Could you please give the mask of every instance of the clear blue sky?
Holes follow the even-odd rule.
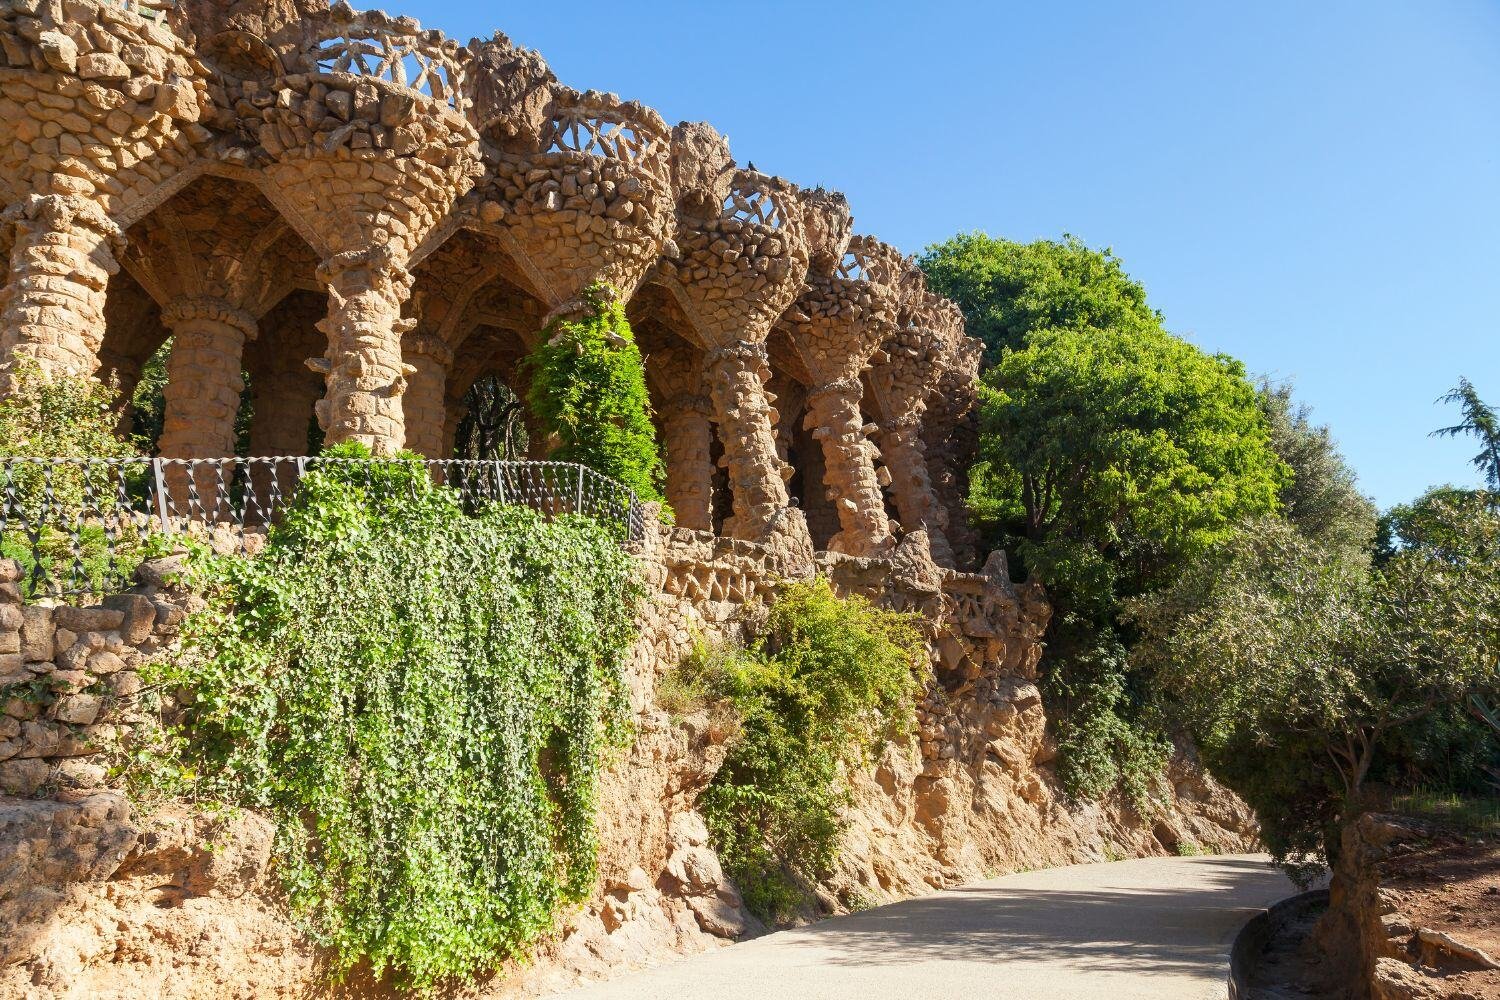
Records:
[[[858,226],[912,252],[966,228],[1024,241],[1072,232],[1093,245],[1113,247],[1175,330],[1206,349],[1236,354],[1253,372],[1292,380],[1318,420],[1330,424],[1368,492],[1384,507],[1440,482],[1477,483],[1466,461],[1476,447],[1426,437],[1452,416],[1433,401],[1464,373],[1491,402],[1500,402],[1500,0],[1260,0],[1256,3],[1154,2],[997,2],[741,3],[636,1],[505,4],[388,0],[390,7],[462,40],[498,29],[540,52],[570,86],[613,91],[656,107],[669,122],[706,119],[729,137],[737,158],[804,184],[825,184],[848,194]]]

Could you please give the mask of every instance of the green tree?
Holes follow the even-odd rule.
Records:
[[[1366,782],[1380,755],[1399,736],[1435,713],[1500,687],[1500,517],[1478,498],[1432,500],[1428,516],[1443,529],[1407,544],[1382,565],[1374,567],[1344,558],[1309,540],[1281,519],[1261,518],[1192,563],[1172,586],[1132,602],[1131,613],[1143,636],[1132,657],[1155,676],[1171,715],[1193,735],[1209,766],[1258,811],[1267,843],[1280,860],[1335,857],[1339,828],[1366,808]]]
[[[555,442],[551,458],[586,465],[629,486],[642,501],[662,501],[665,467],[655,436],[641,355],[625,315],[624,306],[606,287],[597,286],[588,290],[592,312],[579,320],[555,323],[543,332],[543,341],[526,360],[532,381],[528,401],[543,434]]]
[[[943,243],[930,246],[918,259],[931,288],[957,302],[965,316],[969,334],[984,342],[988,362],[997,361],[1005,350],[1022,348],[1031,332],[1049,329],[1160,327],[1162,317],[1147,304],[1145,288],[1124,272],[1120,260],[1109,250],[1094,250],[1070,235],[1061,241],[1041,240],[1026,244],[995,238],[978,231],[956,235]]]
[[[1438,401],[1459,405],[1462,418],[1459,423],[1433,431],[1432,436],[1456,437],[1462,435],[1472,436],[1480,442],[1480,450],[1470,462],[1482,473],[1489,491],[1500,494],[1500,416],[1493,407],[1484,402],[1468,379],[1460,377],[1458,384]]]
[[[1160,757],[1160,747],[1126,725],[1143,692],[1125,676],[1126,652],[1133,636],[1118,621],[1119,600],[1170,582],[1183,562],[1232,535],[1238,521],[1273,511],[1288,469],[1274,453],[1258,397],[1238,361],[1206,354],[1155,326],[1130,328],[1034,330],[1024,348],[1009,352],[985,375],[981,393],[980,464],[971,478],[975,508],[989,523],[991,537],[1013,549],[1024,567],[1046,583],[1055,611],[1048,638],[1047,677],[1063,719],[1060,730],[1064,782],[1077,794],[1093,797],[1123,779],[1138,796],[1144,792],[1143,764]]]
[[[1377,531],[1377,511],[1372,501],[1357,490],[1355,473],[1340,453],[1328,427],[1311,423],[1309,407],[1295,403],[1290,385],[1276,385],[1264,380],[1259,389],[1260,406],[1266,419],[1272,448],[1289,468],[1291,477],[1283,483],[1279,496],[1283,514],[1309,541],[1327,550],[1343,552],[1354,558],[1368,554]]]

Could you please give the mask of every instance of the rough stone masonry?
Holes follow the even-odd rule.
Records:
[[[645,353],[669,464],[669,490],[687,525],[744,539],[867,556],[886,552],[902,533],[924,531],[940,564],[965,567],[978,557],[958,512],[979,356],[952,304],[929,292],[914,263],[871,236],[855,235],[845,198],[735,165],[726,139],[702,122],[670,126],[640,103],[561,85],[540,57],[499,35],[461,45],[404,17],[303,0],[0,0],[0,361],[25,356],[45,369],[113,377],[127,399],[149,357],[172,337],[161,449],[166,458],[226,457],[245,371],[251,376],[255,454],[301,454],[314,418],[331,442],[357,440],[384,454],[409,445],[432,458],[449,457],[470,386],[493,377],[525,399],[525,375],[518,365],[549,321],[577,313],[592,282],[607,282],[626,303]]]

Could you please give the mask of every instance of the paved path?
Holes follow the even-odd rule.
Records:
[[[1297,891],[1288,880],[1258,855],[1190,858],[1155,858],[1024,873],[951,890],[784,932],[560,995],[572,1000],[993,1000],[1225,1000],[1229,947],[1240,926],[1262,908]]]

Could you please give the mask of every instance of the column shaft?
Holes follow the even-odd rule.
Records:
[[[858,556],[873,556],[889,548],[893,541],[882,492],[874,465],[873,447],[866,437],[863,418],[859,406],[862,390],[858,378],[838,381],[809,394],[807,424],[821,444],[825,468],[824,486],[833,494],[841,529],[828,544],[831,550]]]
[[[453,353],[442,340],[430,333],[408,337],[404,345],[403,354],[412,370],[402,402],[408,448],[430,459],[446,459],[452,456],[452,447],[445,449],[446,405],[446,389]]]
[[[243,389],[242,362],[244,343],[256,335],[255,319],[221,299],[193,298],[176,301],[163,310],[163,323],[172,331],[173,341],[167,364],[167,382],[164,388],[163,429],[158,447],[163,458],[221,458],[235,455],[235,421]],[[221,486],[227,489],[228,475],[206,466],[195,475],[199,500],[210,517],[215,513]],[[181,469],[173,469],[168,481],[180,511],[186,513],[189,497],[187,478]]]
[[[382,245],[371,250],[338,255],[320,267],[319,276],[329,285],[329,314],[319,325],[329,340],[324,358],[310,360],[309,366],[326,376],[326,396],[317,403],[317,415],[331,445],[353,440],[367,445],[375,455],[390,455],[405,446],[405,428],[401,397],[406,390],[408,370],[401,357],[401,336],[412,323],[399,315],[411,288],[411,276],[397,253]]]
[[[703,531],[712,531],[712,480],[714,468],[711,456],[712,428],[709,415],[710,403],[705,397],[671,400],[672,409],[663,416],[663,440],[667,466],[666,499],[671,506],[678,526]]]
[[[0,361],[8,364],[14,355],[33,359],[45,373],[66,372],[92,376],[98,366],[97,354],[105,333],[104,302],[109,277],[119,269],[112,250],[123,238],[119,229],[96,204],[80,198],[60,195],[34,195],[7,210],[0,222],[14,228],[8,283],[0,299]]]
[[[778,456],[771,408],[763,385],[768,366],[765,344],[740,341],[712,350],[707,357],[706,374],[731,484],[733,513],[724,526],[726,535],[757,542],[774,533],[788,536],[795,546],[811,554],[811,543],[803,516],[791,510],[783,473],[784,465]]]
[[[952,567],[955,561],[945,533],[946,514],[937,502],[927,467],[924,446],[917,422],[903,422],[884,429],[880,439],[881,453],[891,477],[891,487],[903,529],[908,531],[923,530],[927,532],[933,560],[941,566]]]

